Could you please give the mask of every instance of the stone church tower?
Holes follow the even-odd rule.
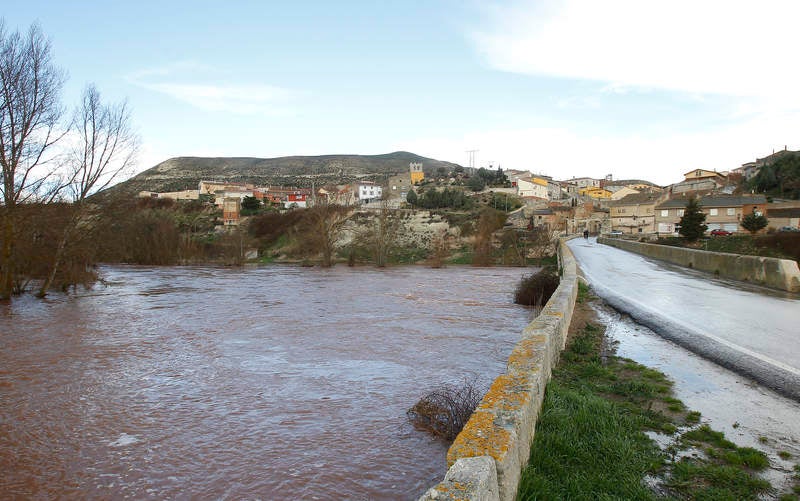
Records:
[[[420,182],[424,179],[423,164],[421,163],[413,163],[413,161],[410,165],[410,177],[412,185],[416,184]]]

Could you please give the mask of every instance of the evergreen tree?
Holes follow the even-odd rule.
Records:
[[[406,197],[406,201],[411,205],[413,206],[417,204],[418,198],[417,193],[413,190],[409,190],[409,191]]]
[[[261,206],[261,201],[255,197],[251,196],[245,196],[242,200],[241,204],[241,208],[245,210],[252,211],[257,211]]]
[[[470,177],[467,185],[472,191],[477,192],[482,191],[485,187],[485,181],[481,176],[478,175]]]
[[[506,175],[501,168],[498,167],[495,178],[495,184],[502,186],[506,186],[509,182],[507,177]]]
[[[800,155],[794,154],[788,154],[776,160],[772,163],[761,167],[757,175],[752,178],[748,183],[748,187],[757,192],[779,197],[793,199],[800,199]]]
[[[741,226],[753,234],[767,226],[768,222],[767,218],[762,215],[754,213],[750,213],[742,218]]]
[[[693,242],[697,240],[704,234],[707,229],[707,225],[705,225],[706,215],[702,212],[700,204],[696,198],[691,198],[688,203],[685,209],[684,214],[680,221],[679,234],[686,238],[688,241]]]

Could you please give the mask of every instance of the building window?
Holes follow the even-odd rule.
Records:
[[[727,208],[727,214],[728,216],[732,216],[735,215],[735,208]]]
[[[668,217],[669,213],[669,210],[661,210],[661,217]]]
[[[709,213],[711,217],[712,216],[717,216],[718,214],[718,209],[716,208],[711,208]]]
[[[685,209],[678,209],[677,212],[678,217],[683,217],[684,215]]]

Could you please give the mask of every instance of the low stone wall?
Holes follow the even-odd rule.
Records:
[[[642,243],[623,239],[598,237],[598,242],[649,257],[716,274],[721,277],[754,283],[791,292],[800,292],[800,270],[797,262],[792,260],[705,251],[662,245]]]
[[[524,329],[521,339],[512,351],[507,364],[507,371],[496,379],[471,417],[448,451],[447,460],[449,469],[443,481],[426,492],[420,500],[511,500],[515,498],[522,470],[527,464],[535,427],[551,371],[564,347],[577,295],[577,268],[574,258],[565,241],[561,241],[559,249],[563,271],[559,287],[545,306],[541,314]]]

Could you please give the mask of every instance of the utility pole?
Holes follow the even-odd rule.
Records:
[[[466,151],[469,155],[469,164],[470,168],[474,170],[475,164],[475,154],[480,150],[474,149],[472,150],[466,150]]]

